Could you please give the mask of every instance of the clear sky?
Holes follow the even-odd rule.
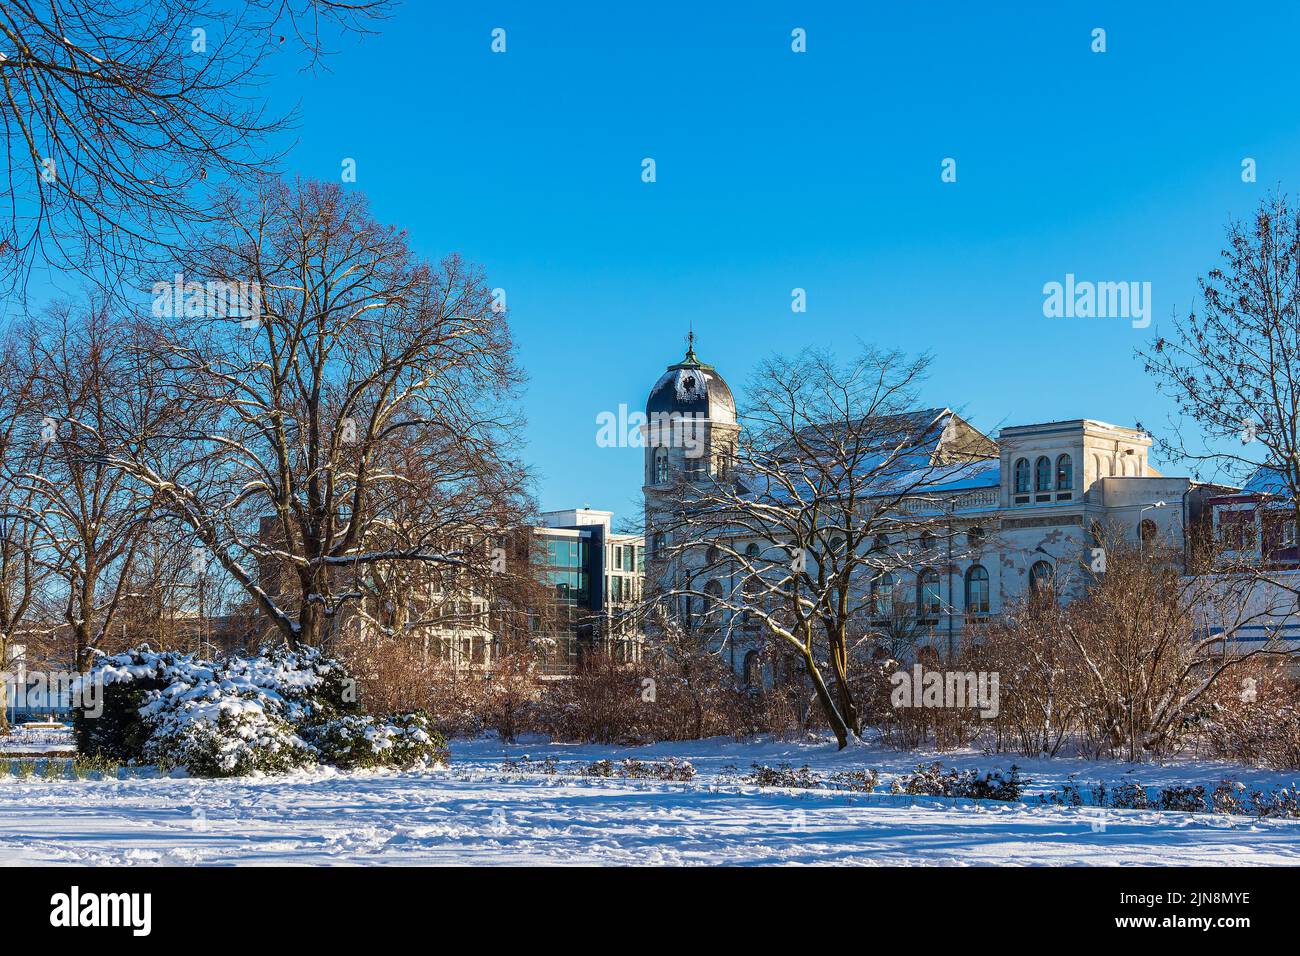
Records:
[[[1158,429],[1166,414],[1132,350],[1194,301],[1196,276],[1215,266],[1228,218],[1246,215],[1271,187],[1300,191],[1300,99],[1293,47],[1300,28],[1299,4],[1123,3],[854,3],[446,4],[411,0],[373,38],[342,44],[327,74],[276,81],[276,95],[300,103],[299,138],[286,163],[291,173],[335,179],[348,156],[379,217],[407,228],[418,251],[433,258],[455,250],[486,268],[491,285],[505,288],[528,383],[529,447],[543,509],[588,505],[636,517],[642,452],[596,447],[596,415],[624,404],[638,409],[665,366],[679,359],[692,321],[701,359],[714,364],[738,392],[760,357],[812,344],[852,351],[858,340],[935,355],[925,403],[963,408],[978,428],[1085,416]],[[1155,323],[1143,332],[1124,319],[1044,318],[1043,285],[1069,273],[1085,280],[1151,282]],[[807,289],[807,313],[791,313],[794,287]],[[807,30],[807,53],[790,50],[795,27]],[[1254,158],[1259,182],[1242,183],[1241,163]],[[506,53],[491,52],[492,29],[506,30]],[[957,182],[941,182],[941,162],[956,159]],[[640,180],[645,157],[656,160],[657,183]],[[1106,53],[1090,51],[1097,27],[1106,29]]]

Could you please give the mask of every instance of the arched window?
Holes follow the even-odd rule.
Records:
[[[710,580],[705,587],[704,612],[706,623],[715,626],[721,624],[722,609],[720,605],[723,592],[722,585],[716,580]]]
[[[1046,455],[1038,458],[1035,464],[1035,491],[1040,492],[1048,492],[1052,490],[1052,481],[1053,477],[1051,460]]]
[[[879,575],[873,580],[871,590],[874,613],[879,617],[889,616],[892,612],[895,581],[894,576],[888,572]]]
[[[1056,469],[1056,487],[1058,491],[1071,491],[1073,484],[1073,468],[1071,455],[1063,454],[1057,458]]]
[[[1139,536],[1142,546],[1148,548],[1152,546],[1156,543],[1158,532],[1158,528],[1154,520],[1147,518],[1143,518],[1139,523]]]
[[[1044,561],[1038,561],[1030,568],[1029,581],[1031,596],[1040,597],[1050,595],[1054,587],[1054,569],[1051,563]]]
[[[716,546],[710,545],[706,552],[706,562],[707,566],[712,567],[719,562],[721,555],[720,551]]]
[[[838,554],[843,550],[845,542],[844,538],[837,536],[832,538],[829,544],[829,549],[832,554]]]
[[[922,616],[938,614],[941,608],[940,585],[940,578],[937,570],[926,568],[918,575],[917,612]]]
[[[968,529],[967,534],[967,543],[970,548],[978,548],[982,546],[985,537],[985,533],[983,527],[977,525]]]
[[[761,666],[759,652],[751,649],[744,657],[743,668],[743,680],[746,687],[753,688],[758,686],[761,682]]]
[[[1015,493],[1028,493],[1030,490],[1030,466],[1027,459],[1022,458],[1017,460],[1014,466],[1014,487]]]
[[[936,536],[932,533],[928,531],[923,531],[920,536],[920,549],[922,553],[928,554],[934,549],[936,542]]]
[[[760,549],[758,543],[750,543],[746,548],[745,553],[747,557],[752,558],[758,557],[760,553]]]
[[[888,535],[881,533],[874,536],[872,548],[873,551],[883,551],[888,547],[889,543]]]
[[[982,565],[974,565],[967,571],[965,581],[965,609],[967,613],[978,614],[988,613],[990,609],[990,597],[989,576],[987,571]]]
[[[654,463],[654,484],[658,485],[668,483],[669,479],[669,464],[668,451],[665,449],[660,449],[655,452]]]

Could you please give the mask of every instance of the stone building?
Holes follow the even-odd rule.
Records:
[[[904,507],[926,514],[949,545],[945,554],[925,558],[871,581],[884,603],[911,608],[926,642],[953,648],[970,620],[999,613],[1048,582],[1063,601],[1078,594],[1095,549],[1107,542],[1161,542],[1181,548],[1188,527],[1199,521],[1209,488],[1195,485],[1189,478],[1164,476],[1150,464],[1151,437],[1138,430],[1085,418],[1001,428],[995,437],[982,435],[948,409],[936,407],[911,414],[932,424],[932,445],[921,450],[935,462],[959,454],[969,462],[959,479],[940,482],[904,503]],[[699,569],[672,565],[690,561],[679,548],[672,562],[656,562],[654,557],[675,551],[665,537],[663,516],[674,506],[673,485],[679,479],[706,481],[726,476],[740,429],[732,391],[717,370],[697,358],[693,340],[684,360],[670,366],[651,389],[646,408],[651,440],[646,443],[644,466],[646,533],[652,568],[646,587],[668,589]],[[736,671],[750,677],[763,640],[757,628],[727,627],[724,650]],[[739,583],[723,573],[703,586],[724,594],[738,594]],[[737,551],[764,543],[730,542]],[[687,429],[666,441],[669,426]],[[905,550],[915,543],[897,542]]]

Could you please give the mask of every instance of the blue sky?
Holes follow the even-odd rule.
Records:
[[[274,95],[301,112],[288,172],[333,179],[349,156],[378,216],[407,228],[418,251],[433,258],[456,250],[485,267],[492,285],[505,288],[528,383],[529,447],[544,509],[588,504],[637,517],[641,451],[596,447],[596,415],[624,403],[637,409],[663,368],[680,357],[688,322],[699,334],[699,353],[739,390],[762,356],[814,344],[852,351],[857,340],[935,355],[925,403],[961,407],[979,428],[1084,416],[1157,428],[1167,415],[1132,350],[1194,301],[1196,276],[1216,265],[1225,225],[1276,185],[1300,191],[1300,82],[1288,51],[1300,29],[1300,5],[1073,3],[863,3],[445,4],[410,2],[372,38],[342,44],[327,73],[278,79]],[[1155,323],[1141,332],[1124,319],[1044,318],[1042,286],[1068,273],[1090,280],[1151,282]],[[807,313],[790,312],[793,287],[807,289]],[[491,53],[491,30],[506,29],[507,53]],[[656,159],[657,183],[641,182],[642,158]],[[1256,159],[1259,182],[1241,182],[1244,157]],[[807,53],[789,49],[794,27],[807,30]],[[940,182],[944,157],[957,161],[957,183]],[[1094,27],[1106,29],[1107,52],[1090,52]]]

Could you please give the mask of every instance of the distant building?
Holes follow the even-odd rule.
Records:
[[[547,673],[555,674],[571,673],[590,651],[602,650],[621,660],[638,660],[641,651],[640,626],[632,607],[641,599],[644,577],[644,539],[640,536],[612,532],[612,512],[583,508],[542,513],[541,524],[530,531],[542,548],[535,550],[545,582],[554,588],[555,609],[561,625],[553,654],[547,654]]]
[[[612,531],[613,512],[582,508],[543,513],[539,525],[515,529],[496,537],[455,540],[455,549],[467,553],[479,546],[501,548],[511,562],[523,561],[539,588],[506,595],[489,580],[448,586],[435,570],[425,573],[413,569],[408,582],[388,601],[371,596],[333,623],[336,634],[405,633],[420,650],[466,670],[489,671],[508,643],[505,636],[520,637],[522,633],[507,623],[526,615],[530,623],[521,636],[530,637],[542,656],[543,674],[554,677],[572,674],[589,654],[600,650],[620,660],[640,659],[641,629],[633,606],[641,599],[644,574],[644,550],[641,536]],[[283,568],[279,561],[267,560],[259,564],[261,586],[273,595],[280,595]],[[263,521],[263,536],[273,534],[273,524]]]
[[[1057,588],[1058,569],[1088,568],[1091,553],[1105,541],[1162,542],[1182,546],[1186,529],[1201,520],[1205,497],[1214,490],[1184,477],[1163,476],[1148,462],[1152,439],[1141,431],[1086,418],[1003,428],[995,439],[979,433],[946,407],[911,412],[908,418],[928,423],[932,442],[927,452],[932,463],[963,457],[972,463],[961,480],[927,487],[904,506],[934,516],[944,527],[946,540],[961,544],[937,561],[923,541],[889,541],[888,546],[908,554],[932,554],[911,568],[879,576],[870,586],[880,597],[869,606],[909,607],[929,643],[953,648],[969,622],[997,614],[1048,583]],[[692,589],[719,595],[740,595],[741,581],[715,570],[707,583],[698,579],[705,562],[680,567],[653,559],[672,550],[661,528],[672,525],[673,483],[682,478],[703,482],[725,479],[740,430],[731,389],[715,368],[698,360],[693,343],[682,361],[670,366],[649,392],[647,419],[674,417],[691,423],[690,444],[674,441],[666,448],[647,441],[644,459],[646,526],[653,572],[648,586],[671,590],[675,582],[692,581]],[[754,663],[766,638],[752,623],[732,627],[729,613],[717,630],[729,635],[721,649],[747,681],[756,677]],[[734,553],[773,547],[773,542],[738,535],[728,542]],[[677,615],[689,623],[699,611],[688,599],[678,602]],[[1294,556],[1294,543],[1277,533],[1274,553]],[[1063,601],[1081,593],[1079,587],[1060,587]]]

